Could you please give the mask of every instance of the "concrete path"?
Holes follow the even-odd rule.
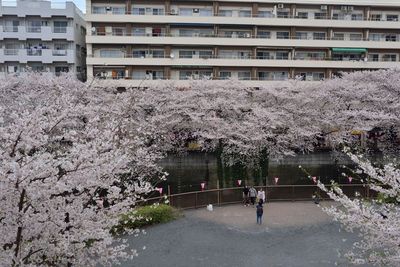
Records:
[[[144,267],[163,266],[167,267],[210,266],[266,266],[303,267],[350,266],[346,260],[337,256],[347,251],[358,238],[355,234],[350,234],[340,229],[339,225],[321,211],[321,207],[309,202],[277,202],[264,205],[264,221],[262,226],[256,224],[255,208],[238,205],[215,207],[211,213],[204,208],[184,212],[184,217],[176,221],[166,224],[153,227],[147,229],[147,234],[128,238],[128,242],[137,249],[140,255],[132,261],[121,265],[125,267],[137,266]],[[331,202],[327,202],[321,205],[333,204]]]

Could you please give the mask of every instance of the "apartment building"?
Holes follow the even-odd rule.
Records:
[[[9,74],[19,75],[29,69],[36,71],[51,73],[58,75],[63,72],[73,72],[77,74],[78,78],[85,79],[86,73],[86,47],[85,43],[86,27],[82,12],[71,2],[54,2],[39,0],[0,1],[0,75]]]
[[[219,80],[233,78],[259,83],[267,81],[280,81],[292,78],[308,81],[317,81],[330,78],[343,72],[358,70],[370,70],[400,66],[400,0],[377,1],[373,0],[198,0],[191,1],[177,0],[87,0],[87,60],[88,76],[121,81],[128,85],[134,86],[145,80],[167,79],[181,81],[205,78]]]

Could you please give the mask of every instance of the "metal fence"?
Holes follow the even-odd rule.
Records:
[[[236,187],[232,188],[227,188],[198,191],[176,194],[168,194],[161,196],[150,197],[138,203],[140,205],[147,205],[157,203],[163,203],[166,199],[170,205],[180,209],[188,209],[204,207],[210,204],[217,206],[227,204],[242,203],[243,201],[242,187]],[[254,188],[258,190],[262,188],[266,193],[266,198],[267,202],[276,201],[309,201],[313,200],[313,195],[319,195],[321,200],[326,200],[331,198],[316,185],[274,185],[272,186],[258,186]],[[367,198],[376,197],[375,192],[370,190],[369,186],[364,184],[341,184],[337,186],[342,188],[343,192],[348,196],[352,198],[357,197]],[[332,186],[325,186],[329,189]]]

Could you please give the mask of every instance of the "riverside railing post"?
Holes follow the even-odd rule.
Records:
[[[169,184],[167,188],[168,190],[168,195],[169,205],[172,206],[172,202],[171,193],[170,186]]]
[[[198,193],[196,191],[195,196],[195,209],[197,209]]]
[[[217,203],[219,207],[221,203],[220,198],[220,194],[221,192],[220,191],[219,180],[217,180],[217,191],[218,189],[217,194]]]

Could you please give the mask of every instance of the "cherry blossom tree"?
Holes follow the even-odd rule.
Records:
[[[239,161],[250,164],[262,157],[290,155],[310,151],[323,140],[329,141],[330,145],[352,144],[351,130],[369,130],[379,127],[399,127],[399,70],[346,74],[342,78],[314,84],[292,80],[278,85],[252,88],[238,81],[192,81],[189,86],[180,87],[171,82],[163,82],[154,87],[144,84],[139,88],[132,88],[120,93],[96,81],[84,85],[68,76],[53,78],[31,73],[24,78],[8,77],[0,82],[0,176],[0,224],[1,243],[0,261],[11,266],[65,265],[80,266],[108,265],[135,254],[123,242],[117,243],[110,233],[110,228],[118,223],[119,215],[134,207],[136,200],[152,190],[151,183],[165,177],[156,161],[168,153],[185,151],[189,142],[196,142],[203,151],[219,151],[229,165]]]
[[[0,130],[0,233],[1,239],[0,262],[5,266],[93,266],[97,264],[108,265],[137,254],[134,250],[127,250],[127,245],[123,243],[116,245],[109,229],[118,223],[119,215],[129,210],[141,195],[150,191],[152,186],[145,180],[151,176],[158,175],[159,170],[154,163],[159,154],[145,143],[148,141],[130,131],[131,136],[126,135],[127,131],[121,96],[101,92],[88,87],[68,76],[53,78],[31,73],[24,78],[9,77],[0,82],[0,101],[1,105]]]
[[[371,189],[379,194],[381,197],[377,199],[371,199],[351,198],[343,193],[342,189],[335,184],[329,189],[319,182],[318,186],[324,191],[327,192],[329,196],[339,204],[323,208],[323,210],[333,217],[337,221],[344,225],[345,229],[352,232],[356,230],[360,233],[361,241],[353,244],[353,250],[344,254],[351,262],[357,264],[364,264],[368,263],[380,266],[398,266],[400,263],[400,236],[399,232],[400,226],[400,189],[399,185],[400,177],[400,170],[397,164],[390,163],[381,168],[374,166],[369,160],[364,157],[348,153],[351,159],[357,164],[358,168],[355,173],[351,174],[354,178],[362,181],[367,178]]]

